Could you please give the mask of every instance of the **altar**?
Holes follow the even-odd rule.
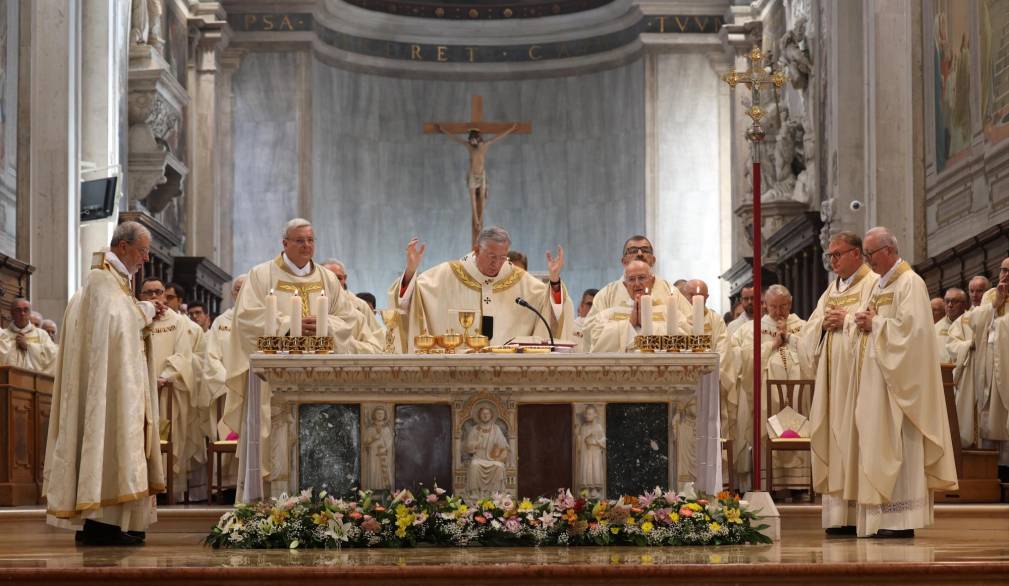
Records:
[[[717,356],[716,352],[613,354],[324,355],[253,354],[247,392],[245,430],[240,439],[239,499],[246,502],[312,487],[336,495],[352,494],[358,488],[379,491],[438,487],[473,499],[500,491],[525,498],[552,494],[559,488],[610,498],[694,482],[698,490],[713,493],[722,489]]]

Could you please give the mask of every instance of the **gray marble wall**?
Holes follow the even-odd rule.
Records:
[[[234,257],[233,274],[245,273],[254,265],[269,259],[279,253],[282,228],[286,221],[297,215],[299,180],[298,168],[299,144],[297,62],[297,53],[251,53],[245,56],[233,77],[234,166],[233,233]]]
[[[533,134],[510,136],[492,146],[488,155],[489,201],[484,223],[502,225],[512,233],[513,248],[529,254],[531,271],[546,271],[545,251],[560,244],[567,250],[566,281],[574,296],[586,287],[599,287],[620,275],[619,254],[625,237],[644,230],[644,115],[643,68],[640,62],[596,74],[552,79],[474,83],[396,79],[348,72],[317,62],[313,70],[313,221],[317,228],[318,257],[337,256],[348,264],[351,290],[376,292],[384,306],[384,293],[403,267],[405,243],[415,234],[428,243],[424,267],[464,255],[470,244],[470,208],[465,182],[468,156],[464,148],[441,135],[423,135],[424,122],[469,119],[470,95],[484,95],[485,120],[531,121]]]

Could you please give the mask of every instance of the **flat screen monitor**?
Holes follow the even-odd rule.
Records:
[[[97,179],[82,182],[80,199],[81,209],[81,221],[85,221],[101,219],[111,216],[114,210],[116,192],[117,176]]]

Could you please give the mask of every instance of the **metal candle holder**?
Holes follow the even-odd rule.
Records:
[[[333,354],[335,347],[335,341],[333,337],[311,336],[259,336],[257,340],[257,351],[267,354],[287,353],[292,354]]]
[[[711,335],[637,335],[635,339],[635,348],[642,352],[650,353],[657,352],[707,352],[711,350]]]

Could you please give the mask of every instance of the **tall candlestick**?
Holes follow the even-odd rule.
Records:
[[[316,323],[316,336],[324,337],[328,336],[328,299],[324,290],[315,300],[314,314],[317,320]]]
[[[639,299],[640,314],[641,330],[641,334],[649,336],[653,334],[653,324],[652,303],[652,299],[651,295],[642,295]]]
[[[666,331],[666,335],[679,335],[679,324],[680,322],[679,309],[674,295],[668,295],[665,299],[666,322],[667,320]]]
[[[266,299],[266,312],[264,336],[276,336],[278,332],[277,315],[277,298],[272,289],[270,289]]]
[[[302,305],[301,298],[297,290],[291,298],[290,313],[290,325],[289,332],[291,337],[298,337],[302,336]]]
[[[704,332],[705,319],[704,302],[704,297],[700,293],[699,288],[697,294],[695,294],[692,299],[693,309],[693,326],[692,333],[695,335],[702,335]]]

